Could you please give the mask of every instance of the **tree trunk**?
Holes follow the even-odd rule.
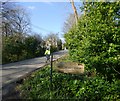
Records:
[[[76,21],[76,25],[77,24],[78,18],[78,14],[76,8],[74,4],[74,1],[72,0],[70,0],[70,2],[72,5],[72,6],[74,13]]]

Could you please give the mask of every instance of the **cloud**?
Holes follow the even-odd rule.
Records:
[[[35,8],[35,6],[28,6],[27,8],[31,10],[34,10]]]
[[[42,1],[42,2],[49,5],[53,5],[53,1],[52,3],[51,0],[46,0]]]

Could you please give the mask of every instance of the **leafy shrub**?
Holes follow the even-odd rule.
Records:
[[[51,53],[56,52],[57,51],[57,47],[55,46],[51,46],[50,49]]]
[[[108,2],[97,2],[91,3],[93,2],[89,3],[85,3],[84,7],[82,8],[86,9],[85,14],[86,12],[86,15],[82,15],[79,20],[77,25],[72,28],[69,32],[65,34],[65,36],[67,44],[71,58],[75,61],[78,61],[83,63],[89,68],[96,68],[97,71],[108,78],[108,80],[112,80],[113,77],[115,77],[119,78],[120,68],[120,33],[119,26],[120,28],[120,18],[119,14],[120,6],[120,2],[116,2],[112,3]]]
[[[3,64],[4,63],[17,61],[21,58],[18,57],[22,56],[23,45],[22,41],[21,41],[19,36],[15,35],[13,36],[7,37],[3,37],[3,43],[2,54],[3,52],[2,59]]]
[[[84,82],[84,86],[81,88],[79,90],[76,95],[78,98],[81,98],[85,100],[85,99],[89,99],[91,101],[95,100],[99,101],[103,101],[104,99],[104,101],[108,100],[112,101],[115,100],[120,99],[119,92],[119,87],[120,81],[112,81],[114,82],[110,83],[109,82],[104,80],[104,78],[103,78],[95,77],[97,78],[93,78],[89,80],[85,80]]]
[[[45,51],[44,47],[41,46],[43,46],[42,43],[43,40],[41,40],[43,39],[39,40],[34,36],[29,36],[25,37],[21,35],[16,35],[18,34],[7,37],[3,36],[2,39],[3,39],[2,42],[3,40],[2,54],[3,52],[2,57],[2,63],[5,64],[3,63],[8,63],[22,60],[35,57],[42,56],[44,55],[44,51]]]
[[[113,80],[113,82],[109,83],[111,82],[106,81],[103,77],[99,77],[89,78],[79,75],[75,75],[67,74],[57,73],[54,71],[53,70],[52,88],[50,91],[50,67],[46,67],[48,68],[43,68],[42,70],[38,71],[37,72],[32,74],[31,77],[25,79],[24,82],[19,88],[20,89],[22,98],[28,99],[51,99],[79,99],[84,101],[88,100],[91,101],[96,100],[100,101],[107,100],[116,100],[120,99],[120,80]]]

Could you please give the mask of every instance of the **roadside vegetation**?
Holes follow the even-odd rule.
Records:
[[[78,74],[67,74],[60,72],[56,71],[56,62],[55,61],[53,68],[53,74],[52,85],[52,89],[50,89],[50,67],[49,65],[36,72],[35,72],[29,77],[25,79],[24,80],[22,84],[17,87],[17,91],[18,89],[20,92],[20,97],[24,99],[29,99],[33,100],[42,99],[50,99],[54,100],[61,99],[67,99],[71,100],[78,99],[84,101],[88,100],[91,101],[95,100],[100,101],[104,101],[108,100],[110,101],[117,100],[115,101],[120,100],[120,80],[113,79],[111,82],[107,81],[106,78],[98,73],[95,75],[88,75],[87,72],[94,72],[91,70],[85,70],[85,71],[84,75]],[[64,56],[64,59],[59,60],[57,63],[62,61],[66,62],[70,62],[71,60],[67,57],[65,58]]]
[[[35,72],[28,77],[24,79],[22,84],[16,88],[20,93],[21,98],[26,99],[69,99],[73,100],[74,99],[78,99],[84,101],[120,101],[120,1],[115,2],[85,2],[82,7],[79,8],[84,12],[80,15],[78,20],[76,24],[73,23],[65,29],[64,28],[65,35],[64,35],[66,42],[65,44],[69,51],[69,56],[64,57],[57,62],[76,62],[80,64],[84,64],[85,71],[82,75],[78,73],[79,74],[75,74],[63,73],[56,70],[56,65],[53,66],[53,72],[52,87],[50,90],[50,67],[49,65],[45,67],[40,70]],[[24,10],[14,5],[14,4],[6,3],[2,4],[3,8],[2,12],[3,16],[2,25],[3,29],[2,36],[3,41],[2,56],[2,63],[8,63],[12,62],[44,55],[45,47],[45,41],[47,41],[36,34],[30,35],[27,34],[32,31],[30,31],[30,22],[28,17]],[[59,42],[58,46],[51,46],[52,52],[61,49],[61,40],[56,40]],[[71,20],[68,20],[66,24],[70,24]],[[51,35],[48,39],[52,40]]]
[[[96,69],[96,71],[105,76],[108,80],[112,80],[115,76],[115,78],[120,78],[120,1],[116,2],[96,2],[84,3],[84,6],[80,8],[84,10],[84,14],[79,18],[77,25],[74,25],[70,30],[70,31],[65,34],[66,43],[68,48],[71,59],[78,62],[83,63],[85,64],[86,68],[92,69]]]
[[[52,46],[51,44],[51,52],[54,52],[62,49],[62,42],[60,38],[55,34],[57,33],[50,33],[46,38],[42,38],[42,35],[38,33],[32,31],[31,27],[32,25],[30,19],[29,12],[23,7],[13,2],[3,2],[2,5],[2,36],[1,34],[2,40],[2,48],[1,46],[2,54],[2,64],[13,62],[14,62],[27,59],[36,57],[43,56],[46,48],[46,42],[50,39],[54,39],[57,44],[58,45],[53,44]]]
[[[29,77],[25,79],[22,85],[18,87],[21,92],[21,96],[25,98],[34,99],[71,99],[71,100],[75,99],[79,99],[83,101],[119,101],[120,99],[120,44],[120,3],[119,1],[117,2],[94,2],[84,3],[82,8],[81,6],[81,10],[86,11],[78,18],[78,23],[70,27],[69,31],[66,32],[65,37],[66,41],[66,45],[69,51],[69,55],[65,60],[65,58],[60,61],[69,61],[81,63],[85,65],[85,71],[84,75],[78,74],[67,74],[61,73],[57,71],[54,68],[53,73],[52,91],[51,89],[50,91],[50,66],[45,67],[41,70],[34,73]],[[93,72],[95,72],[95,75],[92,75]]]

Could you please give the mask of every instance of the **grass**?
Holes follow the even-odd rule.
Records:
[[[44,98],[48,98],[52,97],[50,95],[50,65],[49,65],[45,67],[44,67],[40,70],[38,70],[30,75],[30,77],[25,78],[23,82],[24,83],[20,85],[17,87],[17,91],[18,89],[21,93],[20,94],[20,96],[24,98],[29,98],[27,99],[31,98],[33,99]],[[63,57],[53,63],[53,85],[54,90],[52,91],[52,95],[54,95],[54,93],[58,93],[58,90],[61,88],[58,86],[62,85],[60,83],[63,81],[61,80],[65,81],[62,86],[65,85],[67,85],[67,82],[64,80],[73,80],[73,81],[78,79],[82,80],[83,78],[84,77],[80,75],[68,74],[60,73],[60,72],[56,70],[57,66],[58,63],[63,61],[66,62],[71,62],[71,61],[67,55]],[[63,98],[63,97],[59,95],[59,98]],[[38,96],[35,95],[40,95],[40,97]],[[57,87],[55,85],[56,85],[57,82]],[[43,90],[42,91],[42,92],[39,91]],[[65,96],[64,93],[63,95]],[[56,87],[57,89],[55,89]],[[53,96],[52,98],[54,98]]]
[[[115,99],[116,100],[118,100],[120,96],[119,97],[119,92],[120,86],[119,88],[120,82],[120,81],[113,81],[111,84],[102,77],[101,77],[97,75],[93,77],[89,78],[88,75],[71,74],[61,73],[56,71],[55,67],[58,62],[67,61],[67,62],[71,60],[66,56],[53,63],[53,70],[52,83],[52,87],[50,90],[51,85],[50,84],[50,67],[49,65],[31,74],[30,77],[25,78],[22,84],[17,87],[17,88],[20,92],[20,94],[21,98],[28,99],[66,99],[71,99],[71,100],[75,99],[79,99],[83,101],[90,100],[92,101],[95,100],[99,101],[103,100],[105,101],[110,99],[111,101]]]

